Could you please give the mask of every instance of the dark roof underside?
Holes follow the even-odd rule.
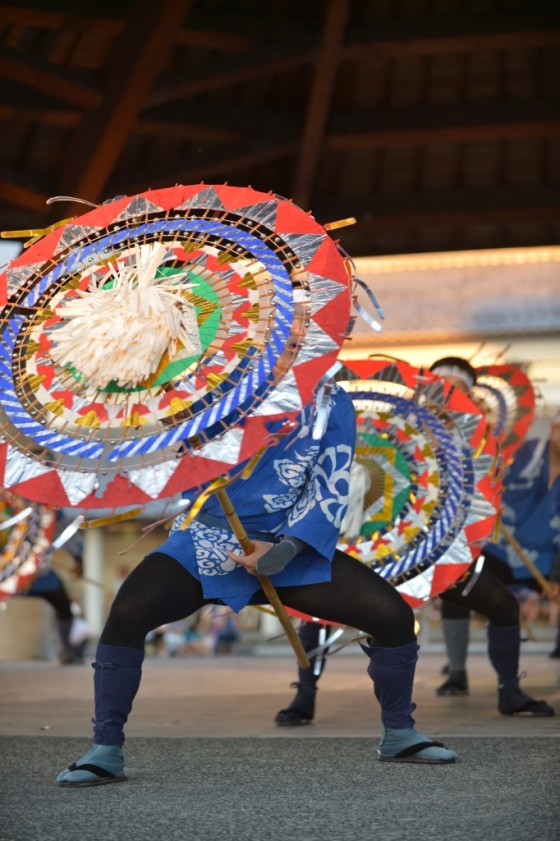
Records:
[[[92,202],[176,183],[228,182],[289,196],[324,222],[355,216],[359,224],[340,230],[341,243],[354,256],[551,244],[560,239],[560,11],[558,4],[521,0],[165,0],[20,2],[0,5],[1,230],[42,227],[86,209],[68,202],[47,206],[46,199],[55,195],[77,196]]]

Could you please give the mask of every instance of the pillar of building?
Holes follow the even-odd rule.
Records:
[[[90,627],[92,636],[98,638],[101,633],[105,620],[104,610],[103,581],[104,535],[102,528],[84,529],[83,581],[83,608],[84,616]]]

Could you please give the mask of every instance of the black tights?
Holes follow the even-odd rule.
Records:
[[[479,577],[472,589],[466,596],[461,595],[468,585],[474,572],[474,566],[465,581],[451,588],[440,596],[442,603],[442,619],[458,619],[469,618],[471,609],[490,620],[490,624],[496,627],[510,627],[519,624],[519,606],[516,598],[509,590],[507,585],[512,581],[511,575],[507,576],[509,571],[503,562],[488,554]]]
[[[54,591],[49,591],[42,593],[33,595],[30,597],[39,597],[48,602],[54,608],[57,620],[72,619],[73,617],[70,599],[65,589],[61,588],[60,590]]]
[[[355,559],[337,550],[332,562],[332,578],[330,582],[292,587],[280,587],[276,589],[283,604],[306,614],[358,629],[369,635],[374,645],[385,647],[395,647],[409,644],[415,640],[413,612],[395,589],[377,574]],[[203,596],[201,585],[180,563],[163,553],[154,553],[147,556],[129,575],[119,589],[100,639],[101,643],[120,646],[143,648],[146,636],[152,630],[162,625],[180,620],[191,615],[209,602]]]

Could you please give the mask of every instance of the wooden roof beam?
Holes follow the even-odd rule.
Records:
[[[415,17],[407,20],[360,22],[358,40],[345,44],[344,57],[352,59],[365,59],[373,57],[388,57],[431,55],[488,50],[504,50],[518,48],[556,46],[560,44],[560,14],[557,9],[540,10],[536,8],[526,12],[512,12],[475,16],[455,15]]]
[[[252,37],[217,30],[208,31],[186,27],[177,31],[175,43],[197,48],[230,52],[244,52],[258,48],[258,40]]]
[[[311,62],[312,58],[312,52],[307,50],[298,53],[286,52],[270,59],[270,49],[265,49],[258,55],[252,54],[249,59],[245,58],[236,66],[230,61],[222,63],[219,71],[203,78],[192,78],[186,82],[161,87],[146,97],[143,107],[148,108],[174,101],[213,91],[226,89],[243,82],[252,80],[256,77],[262,78],[296,68]]]
[[[109,38],[119,37],[125,22],[116,18],[91,16],[84,12],[80,13],[79,9],[74,2],[70,13],[34,8],[25,8],[8,4],[0,5],[0,25],[15,25],[23,27],[62,31],[85,31]],[[258,45],[256,39],[248,36],[216,30],[210,31],[187,27],[176,30],[174,43],[200,48],[230,52],[241,52],[253,49]]]
[[[76,134],[67,156],[69,167],[61,176],[59,192],[94,201],[104,197],[105,187],[125,144],[130,131],[147,96],[167,59],[170,42],[175,32],[182,24],[194,0],[171,0],[158,4],[148,0],[137,0],[131,10],[129,18],[120,38],[113,51],[114,59],[109,71],[110,87],[99,109],[87,117]]]
[[[74,128],[78,126],[83,116],[82,112],[77,110],[73,110],[46,108],[40,108],[22,107],[18,105],[6,104],[0,103],[0,122],[9,122],[15,124],[38,124],[46,126],[52,126],[68,128]]]
[[[474,142],[501,139],[512,139],[550,136],[560,134],[560,120],[557,103],[549,100],[534,100],[530,102],[479,104],[417,109],[403,109],[392,112],[368,113],[362,121],[351,114],[347,119],[337,118],[336,123],[356,126],[356,131],[333,132],[325,140],[325,147],[330,150],[341,150],[395,146],[413,146],[431,143],[456,142]]]
[[[102,98],[100,93],[84,84],[73,79],[68,71],[64,72],[27,54],[2,46],[0,50],[0,76],[25,85],[50,96],[84,108],[94,108],[99,104]]]
[[[306,114],[304,128],[293,180],[292,194],[296,203],[303,207],[308,206],[312,186],[316,177],[323,137],[326,125],[341,54],[341,48],[349,12],[350,0],[330,0],[326,14],[318,60],[314,72],[312,87]]]
[[[205,125],[164,120],[156,120],[138,119],[132,129],[136,134],[186,140],[201,141],[215,143],[238,142],[243,139],[244,133],[240,131],[234,131],[217,126]]]
[[[135,174],[134,179],[123,180],[123,173],[120,174],[118,182],[113,183],[112,193],[124,193],[131,194],[151,188],[165,187],[177,183],[189,184],[212,179],[220,179],[229,180],[231,175],[241,169],[249,168],[268,161],[282,159],[297,152],[298,145],[296,141],[281,143],[276,139],[268,143],[267,142],[230,144],[203,158],[197,156],[191,161],[184,157],[176,160],[168,161],[162,167],[145,169]]]
[[[349,196],[335,201],[316,202],[316,215],[325,222],[352,215],[356,217],[358,224],[345,230],[343,238],[345,245],[355,239],[367,239],[370,232],[382,228],[424,228],[429,225],[444,226],[497,223],[507,221],[528,221],[560,219],[560,192],[556,185],[538,187],[522,186],[518,187],[478,189],[412,193],[378,193],[370,196]],[[364,237],[364,230],[369,234]]]
[[[122,29],[123,22],[118,19],[77,14],[77,4],[72,2],[72,11],[66,12],[44,9],[25,7],[21,5],[1,4],[0,9],[0,25],[15,25],[23,27],[54,30],[70,29],[76,31],[82,31],[86,29],[90,32],[110,37],[116,37]]]
[[[463,53],[474,53],[484,51],[498,51],[524,48],[556,47],[560,45],[560,32],[548,31],[538,32],[519,32],[492,34],[484,33],[469,36],[463,35],[445,37],[388,41],[377,41],[348,44],[344,49],[344,59],[359,60],[375,58],[388,58],[428,56]]]
[[[44,193],[38,191],[5,179],[0,179],[0,197],[8,204],[29,211],[45,214],[47,207],[46,203],[48,196]]]
[[[218,106],[207,97],[203,102],[198,97],[165,105],[142,113],[139,119],[144,123],[153,127],[155,132],[158,123],[194,124],[215,131],[229,131],[252,137],[257,129],[265,136],[287,136],[294,137],[299,134],[301,125],[300,116],[287,100],[282,106],[256,100],[251,103],[246,102],[240,103],[232,99],[227,103],[222,103]]]

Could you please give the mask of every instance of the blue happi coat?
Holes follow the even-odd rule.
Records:
[[[531,439],[521,446],[504,479],[503,507],[502,522],[506,529],[514,536],[543,575],[549,576],[556,557],[560,552],[560,476],[549,488],[549,446],[547,442]],[[503,537],[498,544],[489,544],[488,549],[508,564],[515,579],[520,581],[532,577],[529,570],[510,544]]]
[[[304,409],[300,427],[265,453],[247,480],[238,479],[228,487],[227,492],[250,538],[273,541],[284,535],[295,536],[308,544],[308,548],[295,557],[282,572],[272,576],[272,583],[277,587],[302,585],[330,581],[331,563],[339,535],[341,523],[347,509],[349,476],[356,438],[355,412],[351,398],[343,389],[335,385],[329,399],[327,427],[318,441],[311,437],[316,413],[312,403]],[[179,515],[174,522],[169,538],[157,551],[172,556],[200,581],[205,599],[226,603],[236,612],[247,605],[259,587],[258,580],[226,555],[226,549],[240,554],[240,545],[232,533],[218,501],[213,495],[187,529],[180,529],[187,513]]]

